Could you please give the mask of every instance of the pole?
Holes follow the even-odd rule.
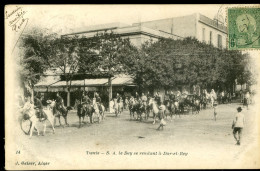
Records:
[[[111,112],[110,109],[112,106],[110,106],[110,101],[112,98],[112,81],[110,76],[108,79],[108,84],[109,88],[108,86],[109,93],[109,97],[108,95],[109,99],[108,101],[109,103],[109,112]]]

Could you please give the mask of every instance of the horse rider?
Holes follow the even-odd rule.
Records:
[[[138,92],[135,93],[135,97],[138,101],[140,97],[138,93]]]
[[[185,88],[182,94],[185,99],[188,95],[188,92]]]
[[[141,100],[142,102],[145,106],[146,108],[147,104],[147,99],[148,101],[147,96],[144,95],[146,94],[142,93]]]
[[[60,93],[57,93],[56,96],[57,97],[56,100],[56,109],[62,113],[65,113],[66,111],[62,97],[58,94]]]
[[[90,104],[91,102],[91,100],[87,94],[87,92],[83,92],[82,95],[82,102],[83,106],[85,104]]]
[[[103,109],[101,107],[101,101],[102,103],[101,98],[97,92],[95,96],[97,105],[99,108],[99,109]]]
[[[41,119],[40,120],[40,121],[43,120],[47,119],[47,117],[43,110],[43,107],[42,102],[43,96],[41,96],[40,94],[34,97],[34,107],[36,110],[36,114],[37,118]]]
[[[164,102],[168,102],[169,100],[169,92],[167,90],[164,96]]]
[[[120,104],[120,102],[122,98],[120,94],[118,92],[116,96],[116,101],[118,104],[119,106]]]
[[[177,100],[180,100],[181,96],[181,92],[179,91],[178,90],[176,96]]]
[[[213,107],[214,102],[217,97],[216,98],[216,94],[214,90],[215,89],[212,89],[210,94],[212,107]]]
[[[161,105],[162,99],[162,97],[160,95],[158,90],[155,96],[155,101],[156,101],[158,106]]]
[[[170,91],[169,98],[170,102],[172,103],[174,100],[174,95],[173,91]]]
[[[148,90],[147,95],[147,100],[149,101],[150,100],[152,96]]]
[[[130,104],[135,103],[135,99],[134,96],[131,95],[130,100],[129,98],[129,103],[132,103]]]

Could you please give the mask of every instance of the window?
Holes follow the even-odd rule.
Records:
[[[218,48],[222,48],[222,36],[218,34]]]
[[[205,42],[205,28],[202,28],[202,41]]]
[[[209,43],[211,46],[212,42],[212,31],[210,31],[210,37],[209,35],[210,38]]]

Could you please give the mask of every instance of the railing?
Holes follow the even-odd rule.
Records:
[[[227,32],[227,27],[226,27],[220,23],[205,16],[200,14],[199,20],[204,23],[212,26],[218,29],[219,29],[224,32]]]

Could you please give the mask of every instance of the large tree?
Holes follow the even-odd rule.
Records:
[[[114,75],[122,73],[129,73],[135,64],[136,59],[138,55],[138,50],[133,46],[128,38],[123,38],[119,36],[121,35],[116,34],[111,31],[109,31],[98,33],[91,39],[82,37],[80,41],[79,55],[82,60],[79,67],[79,72],[90,73],[94,75],[101,75],[106,74],[109,78],[108,77],[109,95],[109,101],[112,97],[112,86],[111,79]]]
[[[79,46],[78,39],[77,37],[61,37],[54,33],[47,32],[43,30],[35,29],[29,32],[29,34],[25,35],[22,40],[22,46],[25,50],[24,57],[22,61],[23,66],[24,64],[28,68],[22,69],[25,74],[23,74],[22,80],[24,80],[28,77],[30,77],[30,80],[33,80],[32,85],[33,85],[41,78],[39,77],[44,75],[44,71],[51,70],[55,71],[55,74],[63,75],[65,77],[67,93],[67,105],[70,106],[70,92],[73,75],[77,72],[79,64],[78,50]]]
[[[27,92],[26,96],[29,95],[33,97],[33,88],[36,83],[40,80],[42,74],[49,68],[45,60],[49,54],[49,50],[48,46],[50,37],[56,37],[56,34],[48,34],[46,30],[36,29],[38,28],[32,28],[28,33],[24,34],[21,36],[22,38],[19,42],[19,49],[20,47],[18,58],[16,59],[17,65],[17,72],[21,88],[22,86],[26,93]]]

